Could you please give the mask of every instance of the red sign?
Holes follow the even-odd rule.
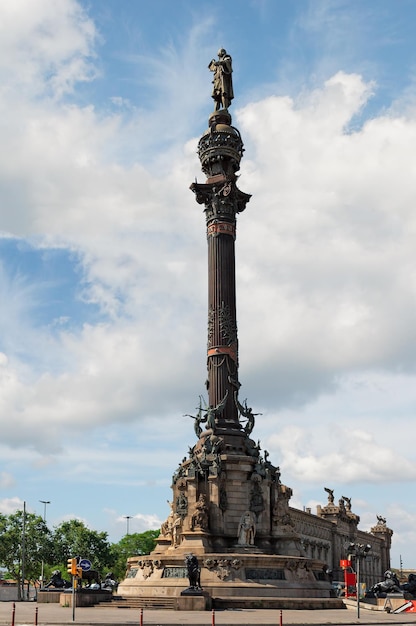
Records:
[[[355,573],[347,572],[345,569],[344,571],[345,593],[345,597],[356,597],[356,575]]]

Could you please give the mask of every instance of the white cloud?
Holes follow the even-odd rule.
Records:
[[[275,462],[281,465],[286,482],[295,481],[298,487],[325,483],[354,485],[354,490],[359,485],[367,485],[371,491],[376,484],[384,484],[389,490],[399,483],[410,487],[416,478],[412,440],[415,433],[413,422],[414,407],[416,402],[414,377],[410,375],[395,375],[367,372],[339,380],[336,390],[323,394],[300,409],[296,407],[264,415],[259,422],[259,433],[264,447],[270,451]]]
[[[152,529],[159,529],[163,520],[161,520],[155,515],[144,515],[140,513],[131,516],[129,523],[129,529],[130,533],[140,533]],[[116,520],[117,523],[122,524],[126,527],[126,516],[119,516]]]
[[[9,515],[14,513],[18,510],[23,510],[24,504],[23,500],[18,497],[11,498],[7,498],[0,500],[0,512],[4,515]]]
[[[300,482],[323,483],[330,477],[331,481],[339,484],[346,483],[375,483],[382,482],[386,484],[402,480],[411,481],[416,480],[416,470],[413,462],[403,457],[401,449],[395,447],[391,437],[383,444],[376,439],[383,439],[390,430],[388,426],[383,428],[383,437],[374,436],[364,429],[352,429],[347,423],[344,427],[334,420],[325,423],[325,427],[329,432],[323,437],[322,421],[315,429],[286,426],[280,429],[278,434],[271,436],[267,444],[276,452],[284,470]]]
[[[396,552],[403,556],[403,564],[404,568],[414,567],[414,558],[411,552],[411,546],[415,545],[416,537],[416,532],[414,523],[415,513],[410,496],[407,502],[399,503],[393,496],[393,500],[387,512],[389,522],[394,530],[394,543]]]
[[[0,488],[2,489],[6,489],[14,486],[15,485],[15,481],[14,477],[8,472],[2,471],[0,473]]]
[[[34,96],[45,95],[59,97],[66,92],[71,91],[76,82],[89,80],[96,74],[90,59],[97,34],[93,22],[89,19],[79,3],[74,0],[61,0],[59,4],[50,0],[37,0],[36,5],[22,0],[17,0],[12,3],[2,3],[0,10],[0,69],[2,81],[7,95],[14,90],[24,96]]]
[[[312,107],[304,96],[300,103],[276,97],[248,106],[239,112],[239,124],[255,156],[244,179],[244,189],[256,192],[239,224],[239,248],[244,252],[238,265],[240,326],[253,369],[261,368],[263,376],[280,362],[291,369],[294,360],[302,375],[303,365],[328,382],[338,373],[365,367],[414,369],[412,310],[415,304],[416,286],[413,258],[414,215],[410,210],[415,190],[412,150],[416,129],[416,119],[388,116],[372,120],[354,132],[346,132],[349,121],[360,109],[371,92],[360,77],[343,75],[334,76],[312,100],[318,103]],[[254,332],[246,331],[254,316],[254,302],[262,321]]]

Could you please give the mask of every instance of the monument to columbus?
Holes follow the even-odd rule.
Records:
[[[195,438],[187,456],[181,461],[172,478],[172,498],[169,515],[162,526],[155,550],[149,555],[129,558],[127,578],[118,586],[121,596],[176,598],[180,608],[189,608],[199,595],[205,607],[213,600],[217,606],[250,606],[250,602],[261,599],[267,606],[267,599],[279,597],[329,598],[331,587],[327,572],[342,555],[341,542],[356,537],[359,517],[343,507],[319,507],[318,516],[289,507],[292,490],[281,481],[280,469],[269,460],[269,455],[253,437],[256,415],[242,396],[239,375],[235,267],[236,219],[250,201],[250,195],[237,188],[237,176],[244,150],[240,132],[233,126],[229,108],[234,97],[232,78],[232,58],[221,48],[217,60],[213,59],[208,66],[213,75],[214,111],[209,115],[208,126],[198,143],[198,155],[206,181],[192,184],[191,189],[205,214],[208,251],[208,314],[206,403],[201,395],[193,420]],[[190,554],[200,569],[200,579],[191,595],[185,560]],[[385,537],[373,535],[370,539],[380,554]],[[333,542],[337,532],[341,535],[336,548]]]

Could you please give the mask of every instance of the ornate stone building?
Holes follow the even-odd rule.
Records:
[[[316,514],[312,514],[310,510],[302,511],[290,508],[290,511],[295,527],[301,538],[301,543],[306,556],[323,560],[327,565],[333,580],[342,581],[344,575],[339,561],[348,558],[348,547],[350,543],[366,545],[370,545],[371,549],[361,564],[361,580],[369,588],[377,582],[383,579],[383,573],[391,567],[390,558],[391,539],[393,532],[386,524],[386,520],[379,515],[375,525],[371,528],[370,533],[359,530],[358,525],[360,520],[359,516],[352,512],[350,498],[341,497],[336,505],[333,500],[333,491],[326,489],[329,493],[328,502],[325,506],[318,506]]]

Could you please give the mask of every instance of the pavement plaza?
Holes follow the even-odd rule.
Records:
[[[299,626],[309,624],[327,626],[331,625],[368,624],[416,624],[416,613],[406,613],[394,614],[361,608],[358,620],[356,606],[342,609],[312,610],[295,610],[253,609],[205,611],[181,611],[144,609],[142,613],[140,609],[118,608],[105,606],[83,607],[76,607],[74,622],[71,608],[53,604],[38,604],[34,602],[15,602],[14,621],[15,626],[38,625],[38,626],[76,624],[80,626],[118,625],[159,626],[219,626],[250,625],[263,626],[289,624]],[[0,602],[0,625],[12,626],[13,602]]]

